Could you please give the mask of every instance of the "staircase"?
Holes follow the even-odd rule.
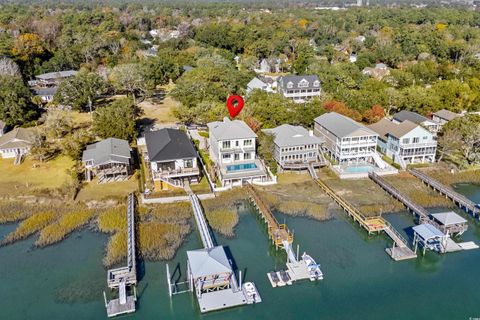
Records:
[[[377,152],[373,151],[370,155],[371,155],[375,162],[378,167],[382,169],[384,169],[388,166],[386,164]]]
[[[23,159],[23,154],[19,153],[16,153],[16,155],[14,161],[14,165],[20,165]]]
[[[179,188],[183,187],[183,183],[181,180],[169,178],[169,177],[159,175],[159,180],[170,185],[171,186]]]
[[[407,167],[407,165],[405,161],[402,157],[398,156],[395,156],[395,163],[399,164],[402,169],[406,169]]]

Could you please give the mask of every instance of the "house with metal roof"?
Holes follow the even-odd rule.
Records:
[[[364,125],[336,112],[328,112],[314,119],[314,134],[318,137],[322,138],[325,142],[323,146],[332,159],[340,164],[353,164],[373,162],[377,156],[376,149],[378,134]]]
[[[266,181],[268,178],[263,163],[256,157],[256,140],[257,136],[253,130],[243,121],[224,118],[223,121],[216,121],[207,124],[209,131],[209,148],[210,156],[215,165],[215,171],[219,180],[223,186],[232,185],[232,186],[241,185],[245,182],[260,181]]]
[[[132,150],[129,145],[128,141],[115,138],[109,138],[87,146],[82,156],[82,162],[85,168],[85,176],[87,181],[91,181],[95,175],[98,179],[98,183],[119,181],[128,179],[133,169]]]
[[[258,77],[254,77],[247,85],[246,92],[247,95],[251,93],[254,90],[260,90],[268,92],[275,92],[271,84],[265,81],[264,81]]]
[[[286,98],[291,98],[294,102],[301,103],[305,102],[315,97],[320,96],[321,92],[321,83],[316,75],[304,75],[300,76],[294,75],[290,75],[286,76],[279,77],[277,90],[281,94]]]
[[[39,86],[43,87],[52,86],[56,86],[62,81],[67,78],[75,76],[78,72],[74,70],[67,70],[65,71],[51,72],[43,74],[37,75],[35,76],[35,80],[30,81],[28,82],[30,86]]]
[[[454,118],[462,117],[462,115],[453,112],[445,109],[442,109],[432,114],[432,120],[436,122],[441,126],[442,126],[449,122],[450,121],[456,119]]]
[[[29,152],[34,140],[35,133],[30,129],[20,128],[16,128],[11,131],[5,134],[0,137],[0,154],[2,158],[16,158],[21,157]]]
[[[440,128],[440,124],[426,117],[414,112],[410,111],[403,110],[393,115],[392,120],[393,122],[398,123],[408,120],[412,122],[422,126],[428,130],[429,130],[435,137]]]
[[[287,124],[282,125],[272,129],[264,129],[263,132],[274,135],[274,157],[275,159],[282,169],[306,169],[310,164],[317,167],[327,164],[321,153],[320,148],[324,141],[322,138],[313,135],[313,131],[309,131],[300,126],[295,126]]]
[[[420,163],[434,163],[437,147],[437,142],[433,134],[422,126],[409,120],[405,120],[402,122],[395,122],[385,118],[367,127],[379,134],[378,146],[382,153],[383,153],[403,168],[406,168],[407,164]]]
[[[144,157],[150,168],[152,175],[154,181],[160,182],[162,189],[168,185],[176,187],[182,187],[185,182],[192,183],[198,182],[200,173],[197,160],[198,156],[197,152],[192,142],[185,132],[178,129],[169,128],[165,128],[155,131],[145,132],[146,153],[144,153]]]

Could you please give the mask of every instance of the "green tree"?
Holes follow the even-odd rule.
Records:
[[[3,75],[5,76],[0,76],[0,119],[10,126],[15,126],[24,124],[35,119],[38,115],[38,110],[31,102],[32,95],[29,89],[25,85],[21,78],[13,76]]]
[[[92,111],[92,106],[98,96],[106,92],[107,85],[103,79],[98,75],[94,73],[85,72],[81,72],[73,77],[61,82],[54,97],[54,102],[61,105],[71,106],[74,110],[83,111]]]
[[[147,86],[145,74],[144,69],[138,64],[130,63],[132,64],[125,64],[114,67],[109,77],[110,82],[117,91],[122,92],[126,92],[132,96],[133,102],[136,106],[137,102],[137,97],[143,95],[147,94]]]
[[[258,146],[257,151],[260,158],[264,160],[265,164],[269,167],[271,172],[275,175],[278,170],[278,166],[276,161],[274,158],[274,151],[275,147],[274,140],[274,134],[268,134],[262,131],[258,131]]]
[[[116,100],[106,107],[98,108],[93,114],[93,132],[101,138],[108,138],[113,137],[128,140],[132,140],[136,135],[136,128],[137,120],[140,114],[140,109],[133,103],[132,99],[126,98]]]

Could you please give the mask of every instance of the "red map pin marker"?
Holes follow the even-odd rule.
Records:
[[[234,118],[240,113],[244,106],[244,101],[242,97],[237,95],[232,95],[234,96],[229,96],[227,100],[227,108],[231,117]],[[234,104],[236,101],[236,105]]]

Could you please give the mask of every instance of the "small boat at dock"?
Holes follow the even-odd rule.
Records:
[[[320,264],[317,264],[313,258],[307,254],[303,252],[302,259],[302,260],[305,264],[307,268],[310,278],[311,281],[322,280],[323,278],[323,274],[320,268]]]

